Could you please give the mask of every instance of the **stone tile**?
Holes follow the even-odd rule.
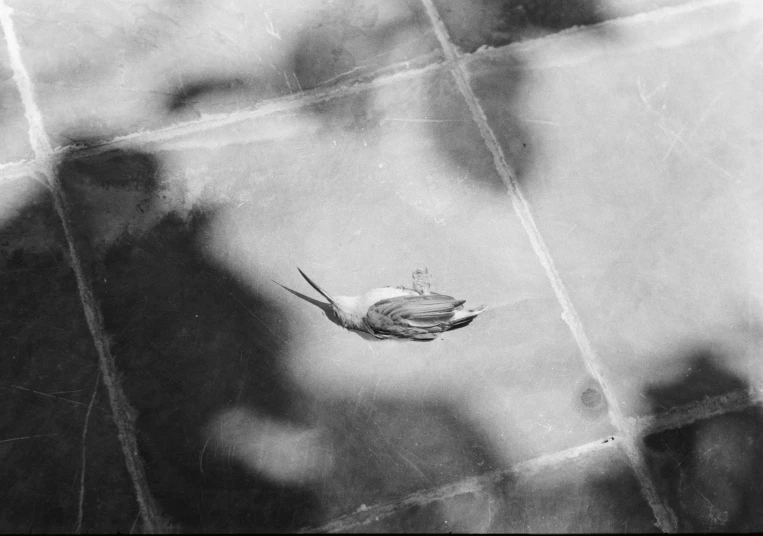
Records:
[[[650,435],[644,441],[649,462],[662,487],[661,491],[679,518],[679,529],[685,532],[760,532],[763,528],[763,517],[760,506],[763,495],[761,480],[763,473],[763,460],[761,453],[763,414],[758,406],[747,411],[727,414],[696,422],[687,426]]]
[[[365,518],[354,519],[341,528],[339,523],[331,527],[340,532],[470,532],[537,533],[620,533],[624,532],[651,533],[658,532],[651,509],[640,493],[638,484],[624,457],[616,447],[600,449],[554,464],[506,477],[497,484],[487,484],[467,492],[450,494],[437,500],[421,502],[391,513],[378,515],[372,508]]]
[[[745,383],[760,383],[761,309],[763,302],[763,226],[763,193],[757,175],[762,153],[760,129],[763,113],[758,96],[762,85],[757,44],[762,21],[743,4],[720,2],[683,10],[678,16],[669,11],[612,24],[606,40],[580,32],[549,38],[540,43],[514,45],[468,63],[474,89],[517,174],[540,230],[598,355],[602,370],[626,414],[642,414],[656,409],[647,394],[652,384],[671,383],[690,375],[701,380],[676,394],[670,404],[679,404],[739,387],[739,382],[720,383],[720,378],[699,370],[721,365]]]
[[[166,513],[192,530],[240,530],[254,526],[280,531],[319,524],[369,503],[398,499],[416,490],[444,484],[611,435],[604,399],[585,369],[550,288],[449,73],[435,72],[301,108],[179,135],[151,144],[123,143],[112,151],[90,156],[71,154],[60,167],[76,232],[99,299],[128,396],[141,414],[138,421],[151,487]],[[297,265],[328,290],[340,293],[361,292],[372,286],[407,284],[414,268],[426,266],[433,277],[433,289],[493,307],[467,328],[447,333],[432,343],[381,342],[337,326],[320,306],[317,295],[299,275]]]
[[[307,89],[370,76],[405,61],[408,68],[423,65],[439,59],[439,47],[420,4],[402,1],[346,0],[329,4],[315,0],[304,2],[160,2],[109,0],[96,6],[74,3],[52,5],[45,1],[9,1],[25,61],[50,136],[56,144],[82,143],[89,144],[143,129],[153,129],[217,112],[226,113],[252,106],[269,98],[293,94]]]
[[[3,297],[0,307],[0,448],[0,499],[5,506],[0,514],[0,532],[71,532],[75,530],[82,496],[82,530],[86,532],[129,532],[136,520],[138,509],[117,437],[104,387],[97,380],[99,374],[97,358],[81,307],[77,288],[47,188],[29,177],[0,182],[0,292]],[[87,415],[96,385],[97,389],[89,419]],[[87,435],[83,446],[83,429],[87,421]],[[83,489],[81,485],[83,466],[85,471]]]
[[[0,131],[0,164],[19,160],[28,159],[33,156],[31,147],[28,140],[28,126],[24,115],[24,111],[14,78],[14,74],[9,61],[6,42],[2,30],[0,30],[0,83],[0,123],[3,127]]]

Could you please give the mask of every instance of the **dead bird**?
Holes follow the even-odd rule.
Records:
[[[403,287],[386,287],[376,288],[358,296],[331,296],[311,280],[298,268],[299,272],[312,287],[327,299],[337,317],[345,328],[366,332],[380,339],[394,338],[408,340],[433,340],[442,332],[467,325],[478,315],[486,310],[488,306],[481,306],[471,310],[462,308],[466,300],[457,300],[450,296],[428,292],[428,285],[425,293]]]

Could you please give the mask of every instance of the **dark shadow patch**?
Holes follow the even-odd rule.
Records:
[[[237,78],[232,78],[228,79],[215,79],[197,80],[179,87],[176,92],[168,96],[166,107],[170,113],[177,113],[187,108],[193,108],[198,103],[206,97],[213,97],[217,94],[221,94],[239,91],[247,89],[247,85],[244,80]]]
[[[464,52],[471,53],[484,46],[496,48],[515,42],[538,37],[577,26],[586,26],[598,24],[608,18],[604,4],[599,0],[455,0],[435,0],[438,11],[454,43]]]
[[[660,532],[654,525],[654,515],[649,505],[643,497],[640,485],[623,454],[615,446],[588,452],[559,464],[551,464],[533,471],[526,475],[518,474],[513,478],[501,483],[501,494],[498,499],[493,522],[487,531],[509,533],[609,533],[634,532]]]
[[[0,510],[0,533],[71,533],[76,529],[83,461],[83,430],[91,400],[93,404],[88,423],[84,454],[85,489],[81,530],[85,533],[129,532],[136,520],[137,506],[103,384],[92,399],[99,373],[98,360],[82,307],[76,280],[70,266],[67,245],[48,190],[29,178],[16,181],[36,188],[18,213],[0,227],[0,402],[0,502],[6,506]],[[3,184],[4,195],[15,185],[10,181]]]
[[[687,532],[760,532],[763,528],[763,517],[758,506],[763,499],[763,412],[758,405],[744,411],[729,413],[703,420],[678,428],[652,434],[643,439],[650,466],[663,494],[679,518],[679,530]],[[684,359],[689,373],[682,379],[666,384],[660,384],[647,389],[646,394],[654,411],[659,412],[690,400],[699,402],[705,397],[748,389],[746,381],[726,369],[722,364],[726,359],[709,348],[697,347],[687,353]]]
[[[707,397],[720,395],[747,388],[746,382],[735,375],[727,372],[721,365],[725,357],[712,347],[699,346],[689,350],[678,360],[685,364],[682,368],[683,376],[682,380],[663,385],[655,383],[647,389],[646,393],[652,412],[660,412]]]
[[[377,401],[328,402],[316,399],[293,382],[287,360],[291,333],[299,328],[278,304],[250,290],[248,285],[205,256],[199,245],[207,243],[213,212],[196,208],[186,215],[162,212],[156,198],[165,190],[161,161],[154,155],[130,151],[115,151],[92,157],[64,159],[58,169],[72,215],[71,219],[83,264],[99,302],[125,393],[137,412],[138,441],[150,488],[164,513],[190,531],[291,530],[320,523],[358,508],[358,498],[376,504],[428,486],[464,478],[496,467],[479,432],[454,418],[454,413],[435,402]],[[283,484],[245,467],[236,453],[208,441],[209,425],[221,412],[240,408],[282,429],[318,431],[336,460],[321,479]],[[101,225],[115,226],[114,218],[125,224],[127,230],[110,240]],[[425,477],[411,471],[409,450],[421,459],[413,462]],[[315,306],[328,307],[298,292],[285,289]],[[119,213],[112,207],[131,207]]]
[[[150,488],[165,513],[189,529],[204,531],[238,531],[257,526],[264,530],[291,530],[311,522],[316,509],[314,494],[304,486],[275,484],[246,470],[233,456],[208,454],[200,471],[199,455],[205,447],[204,427],[217,413],[233,406],[250,407],[278,423],[306,424],[304,411],[300,411],[300,397],[289,382],[281,356],[289,336],[289,321],[276,305],[244,289],[245,285],[209,261],[199,250],[212,213],[196,209],[186,216],[170,213],[157,201],[163,192],[162,163],[150,153],[117,150],[90,157],[64,159],[58,168],[80,256],[102,310],[105,325],[125,393],[137,412],[138,440]]]

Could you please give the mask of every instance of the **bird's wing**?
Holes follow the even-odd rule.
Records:
[[[373,332],[384,334],[406,334],[410,332],[440,332],[447,323],[453,318],[454,312],[462,307],[464,300],[458,300],[449,296],[437,294],[419,296],[405,296],[382,300],[371,306],[366,315],[366,322]]]

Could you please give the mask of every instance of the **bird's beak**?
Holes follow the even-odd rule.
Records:
[[[317,291],[328,300],[330,304],[335,305],[335,301],[321,288],[315,283],[298,268],[298,270],[307,282]]]

